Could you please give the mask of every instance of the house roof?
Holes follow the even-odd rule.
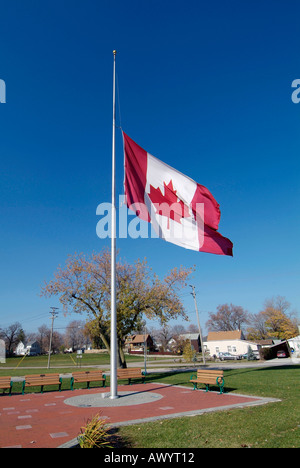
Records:
[[[139,335],[134,335],[127,338],[129,339],[125,340],[130,343],[143,343],[145,340],[145,335],[143,334]],[[148,334],[146,334],[146,341],[150,335]]]
[[[191,340],[198,340],[199,336],[199,333],[187,333],[183,334],[180,334],[180,337],[184,339]]]
[[[257,344],[259,344],[263,346],[264,345],[273,345],[273,339],[264,339],[260,340],[252,340]]]
[[[214,341],[231,340],[235,340],[242,339],[242,331],[240,330],[235,330],[233,331],[227,331],[209,332],[208,334],[207,341]]]
[[[35,345],[36,346],[38,345],[39,347],[39,343],[36,341],[32,341],[26,342],[20,341],[17,346],[23,346],[24,348],[27,347]]]

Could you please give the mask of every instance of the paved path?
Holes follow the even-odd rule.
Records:
[[[43,394],[37,393],[28,393],[24,395],[0,396],[0,447],[43,448],[70,447],[80,432],[80,428],[85,425],[86,420],[97,414],[106,419],[108,424],[115,426],[139,423],[180,416],[190,416],[207,412],[251,405],[259,405],[279,400],[239,395],[231,393],[221,395],[217,392],[195,391],[187,387],[169,385],[157,383],[145,383],[147,384],[123,385],[118,387],[119,400],[112,400],[105,395],[110,390],[102,388],[59,391],[48,391]]]

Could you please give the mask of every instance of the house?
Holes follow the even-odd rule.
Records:
[[[149,334],[139,334],[135,335],[132,335],[127,337],[125,343],[125,348],[129,353],[132,352],[140,352],[144,351],[145,342],[146,342],[146,346],[148,351],[154,351],[155,349],[154,342],[152,338]]]
[[[200,337],[199,333],[186,333],[184,334],[180,334],[180,338],[185,341],[189,341],[191,345],[192,349],[194,349],[196,353],[201,351]]]
[[[23,357],[26,353],[29,357],[30,355],[32,356],[36,355],[41,354],[41,351],[39,343],[36,341],[34,342],[30,342],[27,344],[22,343],[24,342],[19,342],[19,343],[16,348],[15,353],[17,355],[23,355]]]
[[[255,352],[259,350],[260,346],[255,342],[245,340],[242,330],[236,330],[232,331],[228,331],[208,332],[207,340],[203,343],[205,351],[208,352],[212,356],[219,356],[219,353],[223,353],[227,352],[236,356],[246,354],[248,351],[249,346],[251,346],[251,349]]]
[[[172,352],[178,353],[178,352],[182,353],[185,343],[188,342],[190,343],[192,350],[193,350],[197,353],[201,352],[200,334],[196,333],[184,333],[182,334],[175,335],[168,341],[167,345],[167,349]]]
[[[24,355],[25,353],[25,347],[24,343],[20,341],[17,346],[14,352],[17,356]]]

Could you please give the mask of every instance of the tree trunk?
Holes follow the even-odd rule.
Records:
[[[100,337],[109,354],[110,354],[110,344],[108,340],[102,333],[100,333]]]
[[[119,367],[122,368],[127,368],[126,360],[125,357],[122,345],[122,342],[119,342],[118,347],[118,353]]]
[[[127,368],[126,359],[123,350],[122,345],[122,341],[118,342],[118,347],[117,351],[118,355],[117,354],[118,362],[118,367],[121,368]],[[110,356],[111,354],[110,343],[103,334],[100,334],[101,339],[103,342],[109,354]]]

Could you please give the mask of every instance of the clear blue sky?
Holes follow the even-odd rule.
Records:
[[[96,209],[99,203],[110,201],[111,177],[112,75],[113,49],[117,49],[117,67],[122,128],[149,152],[210,189],[221,206],[220,232],[234,243],[234,258],[189,251],[157,239],[122,239],[117,242],[121,255],[129,261],[146,256],[151,267],[161,276],[174,266],[197,266],[191,281],[196,287],[202,325],[219,304],[232,302],[255,314],[260,311],[266,298],[281,295],[291,302],[293,309],[300,311],[299,284],[299,194],[300,106],[291,102],[292,81],[300,77],[299,44],[299,1],[260,0],[253,1],[145,0],[117,1],[91,0],[11,0],[1,3],[0,58],[0,78],[6,82],[6,104],[0,104],[0,240],[0,328],[19,320],[26,331],[35,331],[43,322],[50,326],[49,306],[59,306],[58,299],[47,300],[38,296],[42,282],[51,279],[58,265],[63,265],[69,253],[98,251],[110,243],[96,237]],[[123,160],[121,132],[117,132],[117,193],[123,192]],[[196,323],[193,301],[187,290],[183,299],[192,322]],[[64,327],[70,320],[86,318],[75,315],[64,318],[61,311],[55,327]]]

